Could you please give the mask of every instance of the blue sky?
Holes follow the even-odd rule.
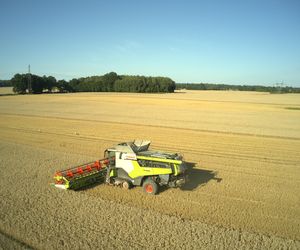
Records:
[[[40,75],[52,75],[59,79],[69,79],[82,76],[99,75],[112,71],[122,74],[161,76],[168,76],[177,82],[203,82],[233,84],[259,84],[270,85],[283,81],[285,85],[300,86],[300,1],[285,0],[279,1],[250,1],[203,1],[149,0],[73,1],[55,0],[41,1],[30,1],[0,0],[0,79],[9,79],[16,73],[26,72],[29,63],[32,73]]]

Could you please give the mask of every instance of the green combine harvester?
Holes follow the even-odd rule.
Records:
[[[182,186],[186,181],[187,168],[182,156],[176,153],[169,153],[149,150],[150,141],[134,140],[136,141],[120,143],[113,147],[105,150],[104,155],[105,158],[94,162],[88,163],[72,168],[56,172],[54,177],[55,181],[55,186],[60,188],[77,190],[88,186],[92,184],[104,182],[111,185],[121,186],[125,189],[129,189],[133,186],[143,186],[144,192],[151,194],[157,194],[159,186],[178,187]]]

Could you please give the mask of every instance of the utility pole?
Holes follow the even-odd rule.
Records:
[[[32,93],[32,89],[31,78],[30,67],[30,63],[28,66],[28,93]]]
[[[276,82],[275,87],[277,91],[277,93],[282,93],[282,90],[284,85],[284,81],[279,82],[281,83],[277,83]]]

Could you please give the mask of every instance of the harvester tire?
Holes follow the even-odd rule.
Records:
[[[131,187],[131,183],[128,181],[124,181],[122,184],[123,189],[129,190]]]
[[[143,188],[145,192],[149,194],[156,195],[158,192],[158,186],[156,182],[154,180],[150,179],[146,179],[143,184]]]

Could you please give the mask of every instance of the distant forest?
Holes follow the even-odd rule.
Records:
[[[12,84],[10,80],[1,80],[0,78],[0,87],[12,87]]]
[[[13,92],[21,94],[29,93],[60,92],[64,93],[69,92],[126,92],[149,93],[172,93],[175,89],[200,90],[227,90],[250,91],[254,91],[276,93],[300,93],[300,88],[295,87],[283,86],[279,84],[277,86],[243,85],[213,84],[209,83],[176,83],[171,79],[167,77],[150,77],[142,76],[120,75],[114,72],[111,72],[101,76],[96,76],[76,78],[69,81],[61,80],[57,80],[52,76],[40,76],[32,74],[17,74],[10,80],[0,80],[0,87],[13,87]],[[31,91],[29,91],[29,82],[31,82]]]
[[[115,72],[111,72],[101,76],[93,76],[89,77],[75,78],[69,81],[61,80],[57,80],[52,76],[40,76],[32,74],[17,74],[9,81],[0,81],[1,86],[12,86],[15,93],[23,94],[28,93],[33,93],[37,94],[47,92],[60,92],[64,93],[69,92],[132,92],[147,93],[174,92],[175,88],[176,88],[175,83],[172,79],[165,77],[151,77],[141,76],[119,75]]]
[[[234,85],[220,84],[200,83],[176,83],[176,89],[198,90],[228,90],[249,91],[267,92],[274,93],[300,93],[300,88],[290,87],[286,86],[282,86],[279,84],[276,86],[271,86],[251,85]]]

